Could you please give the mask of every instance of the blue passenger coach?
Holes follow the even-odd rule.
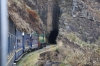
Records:
[[[16,60],[21,56],[23,52],[22,41],[22,32],[20,30],[16,29],[16,44],[15,48],[16,46],[15,56],[15,60]]]
[[[44,43],[46,43],[45,39],[46,39],[43,33],[43,35],[41,34],[39,34],[35,32],[32,34],[28,34],[17,29],[14,23],[10,17],[9,18],[9,25],[8,38],[7,53],[7,61],[6,65],[9,66],[13,66],[14,61],[18,61],[25,53],[26,55],[26,52],[33,50],[31,49],[36,49],[41,47],[43,45],[47,45]]]
[[[24,36],[23,40],[24,38],[24,52],[26,52],[30,50],[30,34],[26,34],[25,32]]]
[[[8,47],[7,60],[7,66],[12,66],[12,64],[14,61],[15,51],[16,39],[16,28],[10,17],[9,18],[9,26],[8,39]]]
[[[31,35],[31,40],[32,44],[31,49],[34,49],[38,48],[38,37],[37,33]]]

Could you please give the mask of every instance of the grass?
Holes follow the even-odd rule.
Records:
[[[77,49],[73,48],[69,47],[71,46],[68,46],[64,47],[66,46],[60,47],[58,49],[61,54],[66,56],[66,59],[65,57],[61,65],[64,66],[83,66],[88,65],[92,66],[90,65],[96,66],[100,66],[100,61],[99,63],[100,57],[100,46],[97,45],[100,43],[100,38],[94,43],[90,44],[86,42],[85,42],[80,39],[73,33],[68,34],[68,32],[66,35],[67,37],[70,41],[75,43],[76,44],[77,44],[82,48],[86,50],[86,53],[84,53],[80,50],[76,48]],[[66,44],[65,44],[63,45],[68,45]],[[90,60],[91,58],[91,62]],[[98,59],[97,61],[96,59],[97,59]]]
[[[17,66],[36,66],[34,65],[38,62],[39,56],[40,54],[48,51],[52,51],[56,49],[56,46],[54,45],[52,45],[48,47],[37,51],[32,52],[28,54],[27,54],[17,62]]]
[[[81,48],[88,50],[92,50],[93,48],[93,50],[97,48],[98,48],[98,44],[97,46],[98,42],[100,42],[100,39],[99,39],[94,43],[91,44],[87,42],[83,41],[73,33],[67,33],[66,35],[67,37],[70,41],[76,43],[74,44],[78,44]]]
[[[70,66],[71,64],[71,66],[75,65],[76,66],[80,63],[81,64],[85,64],[87,61],[87,57],[86,59],[85,55],[82,51],[75,49],[73,49],[68,46],[65,48],[64,47],[62,48],[60,47],[59,49],[60,53],[61,53],[66,56],[65,59],[64,59],[62,64],[60,64],[64,66],[68,65]],[[62,51],[63,51],[63,52],[62,53]],[[66,64],[67,65],[65,65],[65,64]]]
[[[92,52],[87,53],[85,54],[81,51],[77,49],[74,49],[68,46],[67,47],[63,48],[65,47],[60,48],[62,47],[59,48],[60,53],[66,56],[62,62],[63,63],[59,66],[67,66],[65,65],[70,66],[84,66],[86,64],[91,64],[90,61],[90,57],[91,59]],[[63,51],[63,52],[62,53],[62,51]]]
[[[67,45],[68,44],[62,44],[64,43],[60,41],[59,40],[57,45],[53,45],[48,47],[41,50],[30,53],[22,58],[20,62],[17,63],[20,64],[16,66],[36,66],[34,65],[38,62],[39,56],[39,54],[50,51],[55,51],[55,50],[59,51],[59,55],[57,56],[60,56],[61,60],[61,64],[58,66],[83,66],[88,65],[92,66],[90,65],[96,66],[100,66],[99,59],[100,61],[100,47],[97,46],[99,45],[93,44],[89,44],[79,39],[75,34],[71,33],[69,34],[67,34],[67,36],[70,41],[74,41],[74,43],[76,43],[82,47],[84,49],[86,49],[86,53],[85,53],[80,50],[76,48],[73,48]],[[51,60],[53,60],[54,57],[53,56]],[[68,46],[65,46],[66,45]],[[99,60],[96,60],[97,59]]]
[[[31,53],[30,53],[26,55],[18,62],[17,61],[17,66],[31,66],[35,65],[35,64],[38,60],[39,57],[39,53],[37,52],[33,52]]]

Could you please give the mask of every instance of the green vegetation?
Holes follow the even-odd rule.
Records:
[[[27,54],[22,58],[21,59],[21,60],[17,62],[17,66],[31,66],[35,65],[38,60],[39,56],[39,54],[36,50],[36,52],[34,52]]]
[[[53,51],[57,48],[56,47],[55,45],[50,45],[52,46],[47,46],[49,47],[36,51],[32,51],[34,52],[29,53],[24,56],[17,62],[17,66],[35,66],[38,61],[39,57],[40,54],[48,51]]]
[[[66,66],[66,64],[64,63],[62,63],[58,66]]]
[[[83,41],[73,33],[67,33],[66,35],[68,39],[72,42],[74,42],[74,43],[79,45],[81,47],[85,49],[87,49],[87,48],[92,50],[93,49],[97,48],[97,43],[100,42],[100,38],[94,43],[91,44],[88,42]]]

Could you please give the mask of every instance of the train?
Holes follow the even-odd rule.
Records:
[[[8,22],[9,27],[8,34],[8,40],[7,55],[7,61],[6,65],[9,66],[13,66],[14,62],[18,61],[20,58],[28,52],[30,52],[35,49],[39,49],[45,47],[46,47],[46,37],[45,33],[39,34],[35,31],[31,34],[28,34],[24,32],[22,32],[18,29],[16,27],[14,23],[9,16],[9,24]]]

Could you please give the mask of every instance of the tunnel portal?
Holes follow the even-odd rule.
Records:
[[[52,13],[53,13],[52,18],[53,18],[52,23],[52,30],[49,35],[48,40],[49,44],[56,44],[57,42],[56,41],[57,35],[58,37],[59,30],[58,26],[60,13],[60,8],[58,4],[58,2],[59,1],[55,0],[55,2]]]
[[[49,36],[49,40],[48,38],[50,44],[56,44],[57,42],[56,43],[56,39],[58,35],[58,32],[60,31],[56,30],[52,30]]]

